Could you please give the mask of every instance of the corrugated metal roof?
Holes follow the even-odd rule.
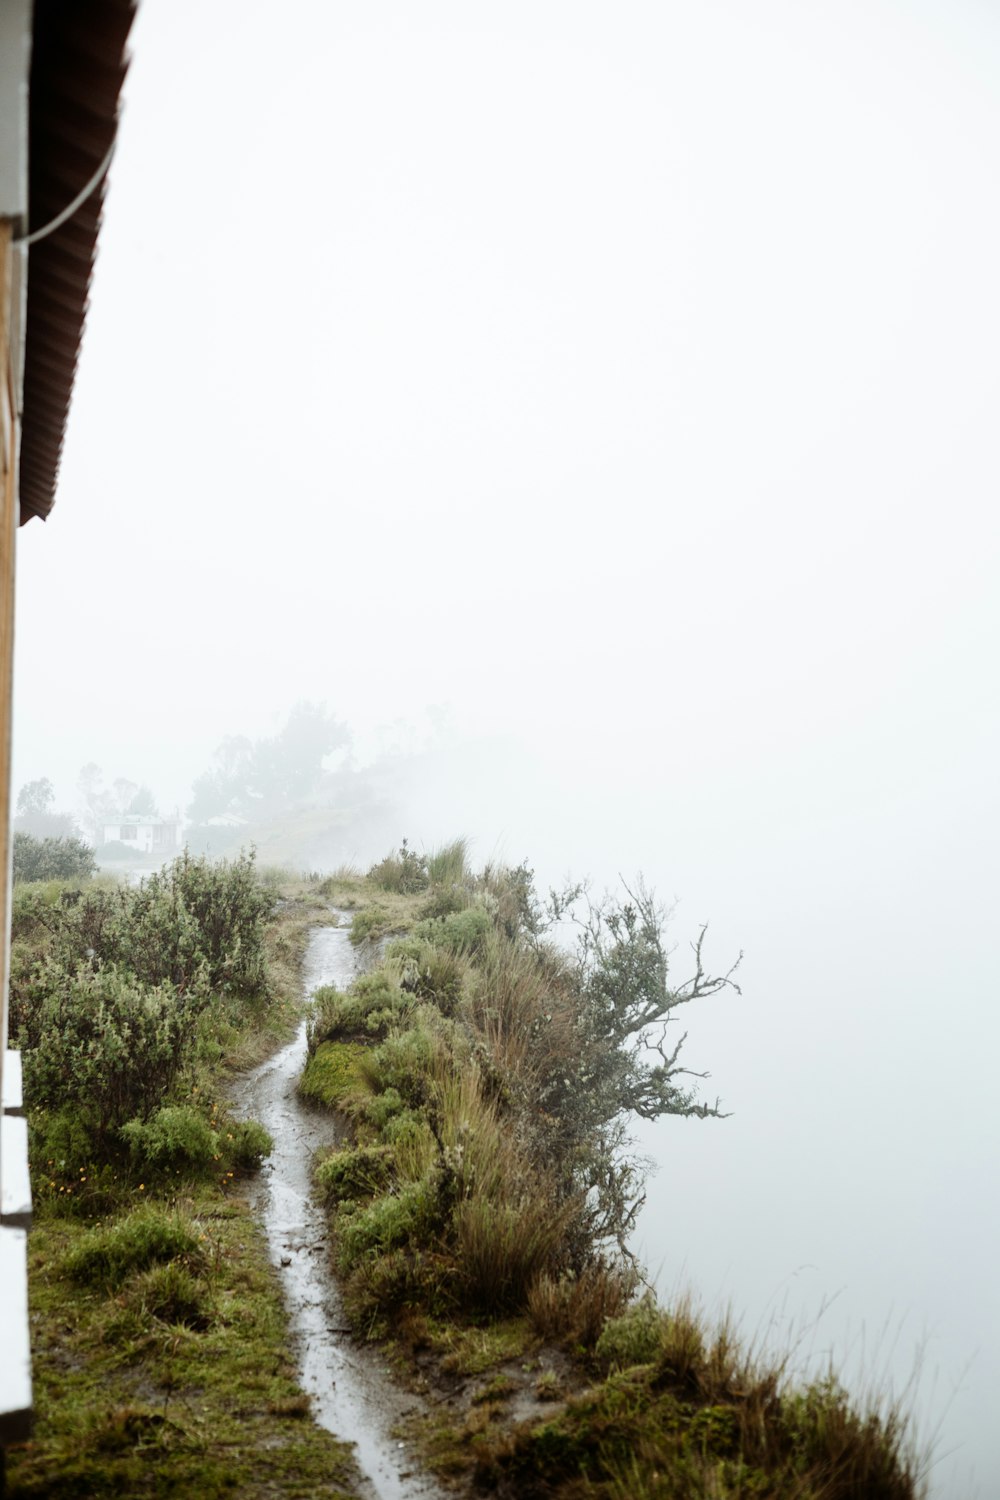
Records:
[[[33,232],[53,220],[86,185],[114,143],[117,126],[120,92],[127,68],[126,43],[138,0],[35,0],[29,111],[29,232]],[[48,515],[54,502],[57,476],[86,313],[107,177],[70,219],[29,249],[27,311],[20,470],[21,521]]]

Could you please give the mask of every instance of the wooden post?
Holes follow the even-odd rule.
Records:
[[[10,796],[15,554],[18,508],[17,488],[18,426],[11,342],[13,255],[11,224],[0,219],[0,1351],[0,1456],[6,1444],[28,1438],[32,1420],[32,1390],[27,1278],[26,1225],[30,1218],[30,1187],[27,1180],[27,1125],[15,1112],[21,1101],[12,1095],[18,1073],[6,1062],[11,888]],[[3,1486],[3,1471],[0,1467],[0,1494]]]
[[[3,1080],[2,1069],[7,1044],[11,865],[10,802],[15,561],[18,506],[16,487],[17,457],[17,422],[10,342],[12,283],[12,260],[11,227],[9,221],[0,221],[0,1094]]]
[[[12,262],[11,227],[9,221],[0,221],[0,1090],[2,1094],[2,1067],[7,1044],[11,865],[10,800],[15,555],[18,504],[16,490],[17,428],[10,334],[12,283]]]

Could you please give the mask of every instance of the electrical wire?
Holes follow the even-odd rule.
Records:
[[[97,188],[110,166],[117,142],[115,139],[96,171],[84,187],[64,210],[47,224],[35,231],[13,239],[12,244],[25,248],[45,238],[57,230],[72,217]]]

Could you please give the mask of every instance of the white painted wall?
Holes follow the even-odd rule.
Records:
[[[140,823],[115,821],[103,824],[103,843],[120,841],[130,848],[142,853],[172,853],[178,848],[177,824],[162,824],[159,819]],[[172,837],[162,835],[158,843],[155,835],[159,829],[173,830]]]

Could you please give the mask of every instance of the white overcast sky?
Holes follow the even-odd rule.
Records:
[[[730,1297],[755,1329],[776,1313],[806,1320],[836,1295],[816,1337],[854,1355],[885,1326],[903,1330],[876,1357],[896,1379],[923,1339],[929,1422],[943,1421],[936,1493],[954,1500],[1000,1492],[988,1394],[1000,1387],[997,1359],[997,702],[996,677],[1000,362],[1000,10],[979,0],[627,0],[604,4],[144,0],[55,514],[21,533],[16,778],[50,775],[68,801],[79,766],[90,759],[181,804],[222,734],[271,732],[298,698],[324,700],[362,736],[439,704],[453,723],[453,755],[441,784],[415,788],[406,834],[429,843],[461,829],[550,875],[591,872],[599,887],[641,867],[678,906],[678,940],[711,916],[715,960],[745,947],[744,993],[691,1020],[690,1056],[735,1114],[725,1123],[666,1122],[648,1145],[662,1160],[643,1225],[645,1255],[670,1286],[684,1273],[709,1301]]]

